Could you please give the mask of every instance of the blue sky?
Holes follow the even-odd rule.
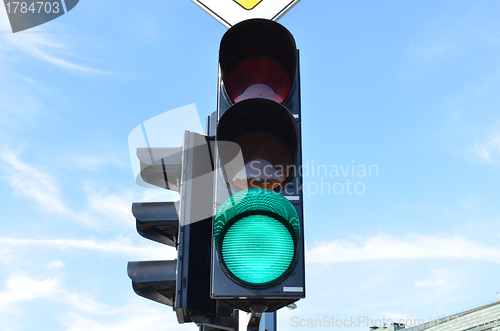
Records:
[[[373,175],[306,176],[305,216],[307,296],[294,311],[279,311],[279,330],[295,330],[292,319],[348,318],[352,317],[411,319],[435,317],[498,298],[500,263],[500,22],[498,1],[357,1],[303,0],[279,21],[294,34],[301,55],[303,161],[330,167],[375,166]],[[137,125],[165,111],[195,103],[202,121],[216,108],[217,51],[225,28],[189,0],[151,1],[147,6],[117,1],[82,0],[71,12],[51,22],[24,32],[11,34],[6,13],[0,9],[0,293],[0,329],[7,331],[30,330],[71,331],[196,330],[194,324],[178,325],[171,308],[139,297],[133,292],[125,267],[128,260],[173,259],[176,251],[138,236],[130,209],[133,201],[162,201],[168,195],[160,190],[145,189],[135,184],[128,152],[128,135]],[[347,180],[361,192],[348,195]],[[352,329],[368,330],[365,324]]]

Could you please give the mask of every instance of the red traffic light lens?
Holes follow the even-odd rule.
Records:
[[[269,99],[281,103],[286,99],[290,92],[292,87],[292,80],[289,73],[281,63],[271,58],[263,56],[253,56],[245,59],[237,63],[230,71],[227,77],[225,88],[230,98],[235,102],[239,102],[246,99],[255,98],[260,98]]]

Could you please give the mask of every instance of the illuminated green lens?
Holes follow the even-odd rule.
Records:
[[[252,215],[239,220],[230,227],[223,239],[221,252],[227,267],[231,273],[239,279],[245,282],[255,284],[262,284],[272,282],[281,276],[289,267],[294,256],[294,244],[292,236],[286,227],[279,221],[271,217],[262,215]]]
[[[277,280],[291,267],[298,244],[300,235],[300,224],[296,210],[288,200],[280,195],[270,190],[250,189],[238,193],[229,198],[220,208],[215,218],[214,233],[217,249],[225,266],[231,274],[239,280],[250,285],[265,285]]]

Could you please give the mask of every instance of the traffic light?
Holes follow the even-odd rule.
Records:
[[[139,148],[136,153],[141,162],[141,176],[145,182],[180,193],[180,202],[133,203],[132,212],[136,219],[137,231],[146,238],[177,248],[177,259],[169,261],[150,261],[128,262],[128,274],[132,281],[134,291],[141,296],[173,307],[176,312],[179,323],[191,322],[202,323],[205,319],[215,317],[217,313],[217,301],[210,298],[210,257],[213,193],[213,170],[210,141],[206,136],[186,131],[183,148]]]
[[[216,141],[214,210],[212,238],[211,294],[213,298],[242,310],[255,313],[271,312],[305,297],[304,242],[302,199],[300,112],[300,78],[298,52],[293,36],[285,27],[273,21],[262,19],[253,19],[238,23],[227,31],[221,41],[219,53],[218,112],[211,120],[212,131]]]
[[[139,295],[158,302],[174,307],[175,296],[176,292],[176,278],[177,260],[171,261],[151,261],[129,262],[127,270],[129,276],[132,280],[133,289]],[[179,227],[179,220],[174,202],[163,202],[161,203],[134,203],[132,206],[132,212],[136,219],[136,224],[138,232],[144,237],[171,246],[176,247]]]

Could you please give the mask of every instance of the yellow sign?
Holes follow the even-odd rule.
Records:
[[[226,27],[229,28],[243,21],[251,19],[266,19],[274,21],[277,21],[301,0],[270,0],[266,1],[262,0],[191,0],[197,5]]]
[[[262,1],[264,0],[233,0],[240,5],[245,9],[250,10],[252,9]]]

